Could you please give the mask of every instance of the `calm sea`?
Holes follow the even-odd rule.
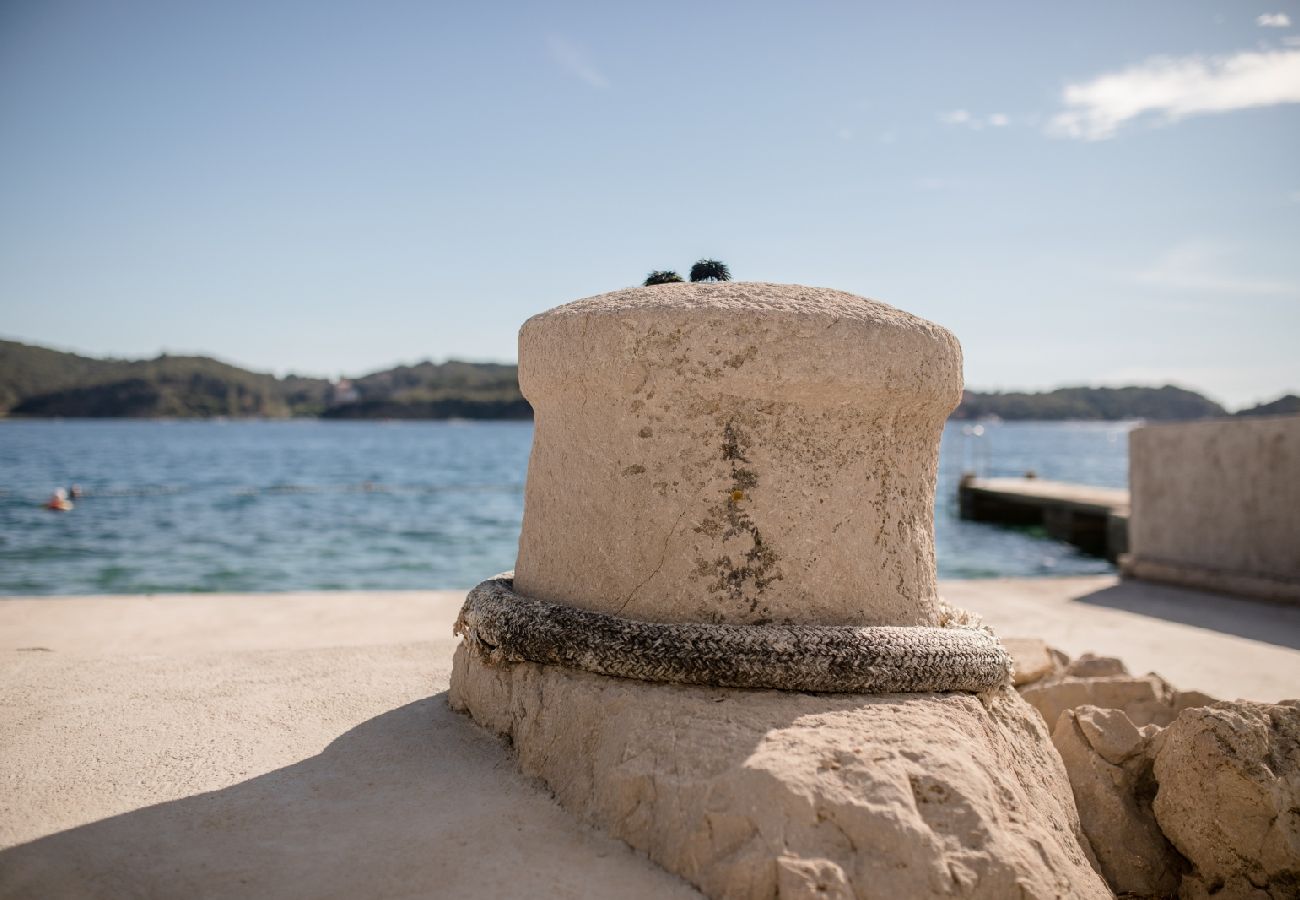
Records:
[[[513,566],[532,428],[530,423],[253,421],[0,421],[0,595],[324,589],[417,589],[464,587]],[[1034,532],[963,522],[956,518],[955,486],[963,468],[987,475],[1019,475],[1032,468],[1042,477],[1106,486],[1126,485],[1128,423],[1017,423],[972,425],[951,422],[943,439],[936,518],[940,576],[958,578],[1105,572],[1108,565]],[[75,483],[86,492],[73,511],[59,514],[41,508],[54,488]]]

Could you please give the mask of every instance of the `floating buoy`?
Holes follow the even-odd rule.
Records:
[[[62,488],[58,488],[50,498],[44,503],[44,508],[53,511],[69,511],[73,509],[74,505],[68,498],[68,493],[66,489]]]

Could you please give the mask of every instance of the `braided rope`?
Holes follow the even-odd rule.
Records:
[[[944,627],[753,625],[641,622],[552,603],[516,594],[510,574],[482,582],[469,593],[453,630],[490,664],[528,661],[576,668],[603,675],[650,681],[813,692],[879,693],[964,691],[982,692],[1010,682],[1011,658],[991,632],[954,615]]]

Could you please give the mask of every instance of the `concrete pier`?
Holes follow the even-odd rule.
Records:
[[[175,896],[222,899],[243,897],[408,898],[423,896],[692,898],[700,895],[624,845],[581,824],[512,764],[507,747],[446,707],[454,620],[465,592],[427,592],[7,598],[0,602],[0,786],[0,898]],[[1269,702],[1293,695],[1300,682],[1300,609],[1241,600],[1228,610],[1217,596],[1104,576],[940,582],[946,600],[980,614],[1003,635],[1039,637],[1073,656],[1089,650],[1122,657],[1134,672],[1158,671],[1180,688]]]
[[[1068,542],[1088,554],[1105,557],[1114,563],[1127,549],[1127,530],[1129,511],[1129,491],[1122,489],[1097,487],[1033,478],[978,478],[967,474],[962,478],[959,488],[960,515],[963,519],[1007,525],[1043,526],[1051,537]]]

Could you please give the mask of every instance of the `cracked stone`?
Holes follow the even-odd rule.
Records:
[[[1161,832],[1151,807],[1155,783],[1148,746],[1153,732],[1144,735],[1121,710],[1085,706],[1062,713],[1051,736],[1067,771],[1082,825],[1103,875],[1115,893],[1144,897],[1170,896],[1177,891],[1186,863]]]
[[[1159,785],[1153,806],[1157,821],[1168,838],[1195,868],[1183,881],[1181,896],[1192,898],[1213,896],[1218,900],[1253,898],[1276,900],[1300,896],[1300,700],[1271,704],[1233,701],[1185,711],[1156,738],[1154,772]]]
[[[1089,859],[1065,773],[1040,717],[1010,688],[984,700],[969,694],[834,695],[728,690],[635,682],[528,663],[490,668],[463,645],[458,650],[451,688],[451,704],[511,741],[524,771],[543,780],[567,809],[625,841],[713,897],[746,898],[864,896],[901,897],[1110,897]]]

